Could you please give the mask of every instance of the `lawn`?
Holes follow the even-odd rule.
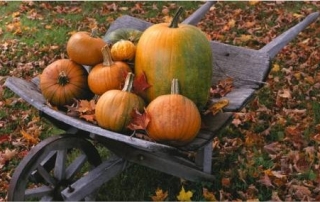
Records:
[[[191,200],[288,200],[320,200],[320,146],[320,21],[318,20],[293,39],[275,58],[266,85],[258,92],[256,98],[249,103],[247,107],[234,115],[234,122],[215,138],[212,157],[214,174],[218,180],[211,183],[194,183],[140,166],[134,165],[103,186],[98,195],[98,200],[128,201],[133,200],[151,200],[158,189],[168,193],[167,200],[176,200],[182,188],[193,193]],[[132,1],[124,2],[40,2],[26,1],[20,2],[0,1],[0,154],[0,201],[5,200],[10,179],[16,167],[29,150],[36,144],[47,137],[61,133],[60,129],[54,127],[48,120],[41,118],[36,110],[3,85],[7,77],[14,76],[29,80],[38,75],[52,62],[61,58],[68,58],[66,51],[66,43],[70,36],[77,31],[91,31],[92,27],[97,27],[97,34],[102,37],[110,25],[117,17],[126,14],[154,23],[164,22],[171,18],[178,6],[183,6],[185,10],[183,17],[187,17],[203,3],[190,1],[168,2],[136,2]],[[259,49],[283,32],[304,19],[307,15],[320,9],[320,2],[314,1],[298,2],[270,1],[230,2],[221,1],[215,4],[197,26],[213,40],[233,45],[255,49]]]

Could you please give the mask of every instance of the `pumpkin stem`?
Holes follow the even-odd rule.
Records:
[[[59,73],[58,80],[58,84],[62,86],[64,86],[69,83],[69,79],[66,73],[64,72],[66,71],[62,71],[60,72]]]
[[[134,74],[131,72],[129,72],[126,77],[125,83],[123,88],[122,91],[131,92],[133,85],[134,78]]]
[[[183,8],[181,7],[179,7],[172,20],[169,26],[169,28],[178,28],[179,19],[183,11]]]
[[[178,79],[174,79],[172,80],[171,89],[171,94],[179,94],[179,86]]]
[[[101,50],[103,57],[103,66],[107,66],[109,67],[113,65],[114,63],[112,59],[110,48],[109,49],[108,44],[104,46]]]

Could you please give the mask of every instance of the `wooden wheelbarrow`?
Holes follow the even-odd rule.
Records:
[[[234,79],[234,89],[222,99],[229,99],[229,105],[213,117],[213,114],[203,115],[202,120],[207,127],[201,130],[195,139],[187,145],[182,147],[174,147],[116,133],[79,119],[67,115],[63,112],[55,110],[46,105],[46,101],[39,90],[37,78],[29,82],[19,78],[10,77],[6,80],[5,85],[23,99],[38,110],[44,118],[45,117],[58,127],[66,131],[65,134],[50,137],[37,144],[20,163],[13,174],[9,188],[8,195],[8,201],[22,201],[32,198],[46,201],[61,200],[69,201],[88,200],[94,200],[95,194],[100,187],[133,163],[139,164],[169,174],[192,181],[213,181],[216,177],[211,173],[212,157],[212,139],[232,121],[232,114],[243,108],[254,96],[256,91],[262,87],[271,67],[271,61],[282,48],[293,39],[304,29],[318,18],[320,12],[316,12],[309,15],[302,21],[279,36],[259,50],[254,50],[225,44],[214,41],[210,41],[213,52],[213,85],[229,76]],[[134,28],[142,31],[153,24],[128,16],[122,16],[112,23],[107,33],[119,28]],[[207,2],[182,23],[196,24],[210,8],[214,2]],[[96,141],[100,143],[114,154],[102,162],[99,152],[92,142]],[[192,160],[187,157],[186,152],[195,151],[197,156]],[[212,102],[218,102],[220,99],[213,99]]]

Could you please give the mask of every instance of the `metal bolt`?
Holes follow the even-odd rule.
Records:
[[[139,155],[139,159],[140,161],[144,160],[144,156],[143,155]]]
[[[68,192],[71,193],[75,190],[71,185],[68,185]]]

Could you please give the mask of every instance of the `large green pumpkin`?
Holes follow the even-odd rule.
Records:
[[[180,93],[193,101],[200,109],[205,106],[208,99],[212,75],[212,52],[210,43],[205,35],[201,30],[194,26],[186,24],[178,24],[178,20],[182,10],[180,8],[174,17],[171,23],[162,23],[153,25],[144,31],[137,45],[135,61],[135,73],[137,78],[144,74],[146,75],[147,81],[151,86],[141,96],[145,98],[147,102],[150,102],[159,96],[170,93],[170,83],[173,78],[177,78],[180,83]]]

